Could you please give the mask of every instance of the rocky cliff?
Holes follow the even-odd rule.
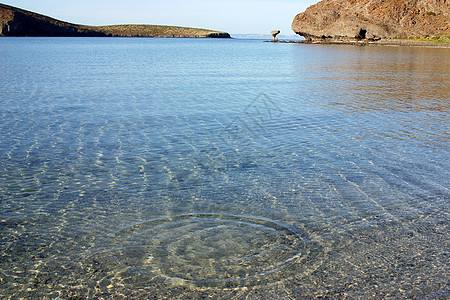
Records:
[[[24,10],[6,5],[0,3],[0,36],[68,36],[72,37],[81,36],[96,36],[100,37],[105,36],[128,37],[185,37],[208,38],[230,38],[229,34],[225,32],[202,29],[170,26],[146,25],[125,25],[103,26],[87,26],[74,24],[54,19],[49,17]]]
[[[404,38],[412,36],[419,37],[430,35],[442,36],[450,34],[450,0],[324,0],[312,6],[303,13],[298,14],[293,20],[292,29],[298,34],[309,40],[377,40],[387,38]]]

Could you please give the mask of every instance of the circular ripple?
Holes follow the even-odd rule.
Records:
[[[96,259],[120,262],[122,267],[132,267],[136,272],[150,274],[167,279],[185,281],[200,284],[206,284],[242,281],[275,272],[307,256],[309,251],[306,235],[302,235],[284,225],[267,219],[230,215],[208,214],[190,214],[166,218],[153,219],[126,228],[117,232],[112,236],[113,242],[118,247],[95,253]]]

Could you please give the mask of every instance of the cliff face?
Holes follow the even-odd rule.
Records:
[[[0,4],[0,36],[67,36],[71,37],[90,36],[95,36],[99,37],[106,36],[129,37],[188,37],[211,38],[230,38],[229,34],[225,32],[183,27],[150,25],[127,25],[105,26],[88,26],[73,24],[61,21],[45,16],[17,8],[2,4]]]
[[[293,20],[292,29],[298,34],[309,40],[360,40],[364,39],[375,40],[386,38],[415,36],[419,37],[427,35],[443,35],[450,34],[450,0],[324,0],[315,5],[311,6],[303,13],[298,14]]]

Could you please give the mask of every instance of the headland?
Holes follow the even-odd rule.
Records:
[[[219,31],[195,28],[173,26],[151,25],[124,25],[94,26],[80,25],[58,20],[50,17],[0,3],[0,36],[32,36],[65,37],[154,37],[199,38],[230,38],[229,34],[225,32]]]

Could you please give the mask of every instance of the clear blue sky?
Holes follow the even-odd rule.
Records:
[[[146,24],[173,25],[221,30],[231,33],[242,34],[256,34],[267,33],[275,29],[281,30],[283,34],[290,35],[294,34],[290,27],[294,16],[303,11],[309,6],[320,1],[318,0],[178,0],[165,0],[161,1],[151,0],[14,0],[0,0],[2,3],[50,16],[54,18],[74,23],[93,25],[132,24]]]

